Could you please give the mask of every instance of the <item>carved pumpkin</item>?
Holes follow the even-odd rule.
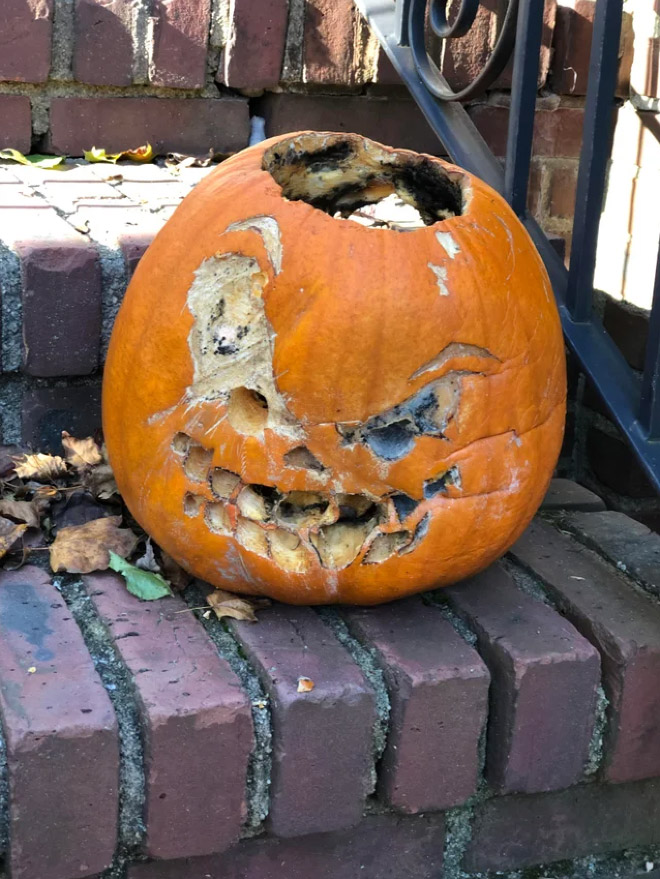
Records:
[[[560,449],[565,411],[565,370],[562,334],[548,278],[529,236],[503,199],[475,176],[435,158],[387,148],[355,135],[306,132],[268,140],[227,160],[193,190],[158,235],[136,270],[113,331],[104,380],[104,426],[109,455],[122,496],[136,519],[185,569],[219,587],[304,604],[335,602],[374,604],[465,578],[499,557],[525,528],[544,495]],[[378,218],[382,206],[396,198],[416,219],[409,228]]]

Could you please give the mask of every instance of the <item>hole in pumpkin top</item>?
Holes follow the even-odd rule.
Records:
[[[280,186],[284,197],[290,201],[301,200],[339,219],[351,219],[369,226],[405,231],[460,215],[464,212],[467,177],[458,171],[445,169],[438,161],[412,153],[389,150],[361,136],[312,133],[281,140],[264,152],[263,166]]]
[[[227,418],[231,426],[237,431],[241,433],[254,436],[262,433],[267,424],[268,418],[268,404],[266,398],[256,390],[244,387],[239,387],[232,390],[229,397],[227,412]]]

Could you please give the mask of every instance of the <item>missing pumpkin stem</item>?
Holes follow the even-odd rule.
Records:
[[[466,177],[460,171],[448,170],[439,162],[425,156],[388,150],[362,136],[310,133],[279,141],[264,153],[263,167],[281,187],[283,196],[292,201],[301,200],[335,217],[352,219],[374,227],[384,227],[401,231],[421,225],[428,225],[462,214],[465,206]],[[377,211],[366,206],[381,205]]]

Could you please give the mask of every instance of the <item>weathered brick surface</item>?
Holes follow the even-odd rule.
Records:
[[[572,510],[588,512],[601,511],[605,509],[605,505],[600,497],[583,486],[571,480],[562,478],[555,478],[551,482],[540,509],[549,511],[560,510]]]
[[[445,809],[463,803],[476,789],[479,770],[479,741],[487,716],[489,674],[478,654],[458,635],[436,607],[427,607],[418,598],[375,608],[346,610],[343,615],[353,634],[369,648],[375,650],[384,673],[390,697],[391,707],[387,745],[379,766],[379,795],[387,805],[406,813]]]
[[[152,8],[151,26],[153,39],[151,53],[149,77],[151,84],[174,88],[199,88],[204,85],[206,68],[206,53],[209,30],[210,0],[156,0]]]
[[[0,12],[0,30],[2,37],[2,50],[0,54],[0,80],[9,80],[38,83],[46,81],[49,73],[51,56],[51,40],[53,13],[53,0],[3,0]]]
[[[346,828],[358,822],[362,814],[370,774],[372,731],[375,718],[375,699],[361,672],[348,653],[310,608],[278,606],[260,614],[259,626],[232,621],[232,628],[261,678],[271,704],[273,732],[273,759],[269,827],[276,835],[287,837]],[[299,677],[311,678],[315,687],[310,692],[298,692]]]
[[[441,71],[455,91],[460,90],[476,79],[491,55],[497,31],[496,25],[502,18],[502,6],[495,3],[480,5],[475,21],[468,33],[459,39],[449,40],[442,56]],[[539,60],[538,85],[540,89],[545,83],[549,70],[557,5],[556,0],[545,0],[544,7],[543,26]],[[510,62],[494,84],[493,88],[510,89],[512,80],[512,62]],[[440,61],[439,47],[434,57]]]
[[[617,575],[611,566],[597,558],[593,553],[548,525],[535,521],[511,550],[514,557],[540,577],[562,612],[600,651],[604,686],[609,703],[603,775],[607,780],[617,782],[636,780],[660,775],[660,691],[658,687],[660,672],[660,607]]]
[[[304,12],[303,59],[303,77],[306,82],[330,85],[351,85],[360,79],[360,58],[362,27],[362,20],[352,0],[306,0]]]
[[[70,98],[61,97],[52,99],[50,118],[51,125],[49,147],[55,152],[79,155],[94,145],[102,145],[110,152],[150,142],[157,153],[162,154],[170,151],[201,154],[207,153],[210,148],[219,153],[238,151],[247,145],[249,130],[247,101],[239,98],[191,99],[141,97],[137,98]]]
[[[286,839],[263,838],[244,842],[220,856],[178,861],[135,865],[129,868],[128,879],[274,879],[358,879],[441,879],[444,841],[444,815],[397,818],[390,815],[368,816],[354,829]]]
[[[97,252],[93,247],[78,244],[54,243],[46,246],[31,243],[16,245],[21,260],[23,287],[22,295],[23,311],[24,371],[30,375],[46,377],[89,374],[97,368],[99,351],[101,322],[101,278]]]
[[[175,613],[186,608],[175,596],[150,605],[129,595],[122,578],[109,572],[83,577],[86,590],[115,641],[116,647],[133,678],[144,732],[146,775],[146,803],[147,853],[156,858],[178,858],[220,852],[237,840],[245,810],[247,760],[252,746],[252,725],[249,703],[228,663],[220,657],[200,624],[191,613]]]
[[[229,87],[254,90],[276,86],[280,79],[286,35],[288,7],[286,0],[267,0],[255,3],[250,0],[239,0],[233,5],[229,38],[224,50],[223,62],[218,72],[217,79]],[[259,51],[255,54],[254,45],[259,45]]]
[[[134,6],[121,0],[75,0],[73,69],[74,77],[77,81],[89,84],[123,86],[130,85],[132,81],[133,49],[131,30]]]
[[[91,435],[101,428],[101,392],[97,384],[88,386],[72,387],[38,388],[27,392],[22,401],[22,432],[23,440],[39,451],[51,451],[61,455],[61,431],[65,430],[76,436],[83,437]]]
[[[274,94],[269,95],[259,102],[259,113],[266,118],[266,133],[268,137],[284,133],[308,129],[324,131],[355,132],[389,145],[439,155],[446,151],[432,131],[414,102],[407,99],[388,99],[357,96],[349,97],[309,95]]]
[[[608,558],[613,564],[620,566],[656,594],[660,594],[660,534],[650,530],[646,525],[620,512],[610,511],[593,514],[574,512],[567,519],[586,543]]]
[[[491,673],[491,703],[488,728],[486,775],[489,781],[498,791],[530,793],[564,788],[579,781],[586,763],[595,719],[596,691],[600,677],[600,665],[597,651],[573,626],[549,607],[519,590],[509,575],[498,563],[481,574],[445,591],[452,606],[478,636],[477,646]]]
[[[552,89],[561,94],[586,95],[589,73],[589,65],[596,0],[571,0],[567,2],[560,1],[557,11],[552,62]],[[627,98],[632,58],[632,40],[631,15],[624,14],[617,83],[617,93]]]
[[[109,700],[78,629],[62,599],[44,572],[28,565],[17,572],[0,572],[0,712],[6,745],[9,777],[10,843],[8,862],[12,879],[73,879],[98,873],[110,865],[116,841],[118,798],[118,739],[115,717]]]
[[[29,97],[16,95],[0,95],[0,118],[2,118],[2,125],[0,129],[0,149],[9,148],[14,148],[26,153],[30,152],[31,138],[31,110]]]
[[[120,236],[119,243],[125,262],[128,278],[132,276],[140,260],[153,240],[153,235],[134,233],[127,233]]]
[[[533,151],[535,156],[560,157],[578,157],[581,148],[584,112],[582,108],[561,106],[554,109],[537,109],[535,116]],[[509,107],[486,104],[478,104],[468,108],[471,118],[495,155],[501,157],[505,157]]]
[[[566,167],[558,167],[553,169],[550,181],[548,206],[551,216],[565,219],[574,217],[577,179],[577,166],[574,164]]]
[[[660,808],[660,780],[632,784],[610,785],[595,784],[576,786],[561,792],[539,795],[492,798],[477,811],[471,839],[462,868],[468,871],[505,870],[640,846],[648,846],[660,843],[660,823],[657,819]]]

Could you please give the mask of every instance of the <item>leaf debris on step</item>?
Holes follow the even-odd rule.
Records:
[[[109,567],[123,576],[129,593],[144,601],[153,601],[173,594],[170,586],[164,578],[158,574],[141,569],[131,564],[110,549],[109,554]]]
[[[130,555],[137,545],[139,538],[130,530],[120,528],[122,516],[111,516],[92,520],[84,524],[60,529],[50,549],[50,562],[53,572],[83,573],[105,570],[110,566],[110,551],[122,557]]]
[[[216,589],[205,597],[218,619],[228,617],[242,621],[257,622],[256,610],[270,605],[270,601],[266,599],[257,599],[236,595],[220,589]]]
[[[39,453],[25,454],[15,459],[15,473],[18,478],[23,479],[33,479],[44,482],[48,482],[67,472],[67,466],[65,461],[62,457]]]

